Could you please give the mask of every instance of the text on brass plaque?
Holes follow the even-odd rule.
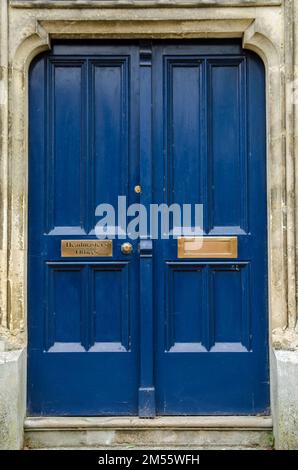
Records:
[[[232,236],[230,237],[182,237],[178,239],[178,258],[237,258],[238,254],[237,237]]]
[[[112,240],[61,240],[61,256],[64,257],[112,257]]]

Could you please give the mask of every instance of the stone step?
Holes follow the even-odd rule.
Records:
[[[144,419],[133,417],[28,417],[25,421],[25,447],[33,449],[68,449],[72,448],[81,449],[161,449],[165,450],[182,449],[245,449],[249,448],[260,449],[269,449],[273,447],[272,428],[272,417],[244,416],[214,416],[198,417],[190,416],[188,417],[160,417],[152,419]]]

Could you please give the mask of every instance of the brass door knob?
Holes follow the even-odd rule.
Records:
[[[133,248],[131,244],[132,243],[126,242],[121,245],[121,251],[122,253],[127,255],[132,253],[133,249]]]

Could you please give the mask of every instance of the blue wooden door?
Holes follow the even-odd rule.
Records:
[[[156,404],[158,414],[250,414],[266,412],[268,405],[267,313],[266,195],[264,66],[256,56],[242,50],[239,44],[214,44],[204,45],[161,45],[153,49],[153,74],[154,194],[157,201],[180,204],[201,202],[203,206],[204,236],[236,236],[238,241],[238,255],[236,259],[190,259],[177,257],[177,240],[158,240],[154,246],[156,291]]]
[[[51,52],[38,57],[31,66],[30,79],[29,247],[28,296],[29,334],[28,404],[30,415],[139,415],[251,414],[266,413],[268,408],[266,202],[264,67],[256,56],[242,50],[239,42],[129,43],[118,44],[92,43],[56,43]],[[137,240],[113,239],[112,256],[64,258],[61,254],[61,240],[95,241],[95,207],[101,203],[116,205],[119,195],[125,195],[128,203],[204,204],[204,235],[213,237],[232,236],[238,239],[237,259],[180,259],[177,254],[177,239]],[[126,240],[132,244],[132,253],[123,255],[120,247]],[[139,194],[133,190],[141,182],[143,191]]]
[[[38,58],[31,67],[30,80],[30,115],[29,288],[29,412],[34,414],[97,415],[103,414],[130,415],[137,413],[138,347],[137,307],[138,303],[138,258],[136,249],[128,256],[121,253],[122,240],[114,240],[112,257],[61,258],[61,240],[96,240],[94,229],[96,222],[95,207],[103,202],[116,206],[118,195],[127,195],[129,203],[135,202],[134,185],[138,183],[138,49],[134,46],[70,46],[56,45],[50,53]]]

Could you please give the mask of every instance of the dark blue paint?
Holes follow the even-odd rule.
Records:
[[[30,76],[29,254],[29,343],[28,406],[30,415],[108,415],[251,414],[268,413],[267,269],[264,66],[256,56],[243,50],[237,41],[171,43],[56,43],[51,53],[43,54],[32,63]],[[204,203],[204,233],[210,235],[238,235],[239,255],[237,260],[178,260],[176,240],[134,240],[132,255],[122,255],[120,247],[124,240],[114,240],[113,259],[64,259],[60,257],[60,239],[94,239],[95,207],[102,202],[115,204],[118,195],[128,195],[128,204],[140,201],[148,207],[151,202]],[[141,183],[143,192],[135,195],[133,188]]]
[[[140,281],[139,285],[140,291],[140,369],[139,396],[139,416],[144,417],[152,417],[156,415],[154,372],[154,339],[153,270],[153,263],[152,240],[148,239],[141,239],[139,244],[140,266]],[[151,87],[152,79],[152,72],[151,68],[152,58],[152,52],[150,43],[140,43],[140,157],[140,182],[142,190],[140,194],[140,203],[144,205],[149,213],[152,200],[152,132],[151,111],[150,113],[152,98],[152,91]]]
[[[31,67],[30,78],[30,146],[29,283],[29,412],[33,414],[58,415],[134,415],[138,412],[139,346],[138,321],[139,299],[137,287],[139,275],[137,241],[133,242],[135,250],[131,256],[122,255],[120,246],[123,240],[116,240],[113,249],[113,259],[67,259],[60,256],[60,239],[94,239],[95,208],[101,202],[116,203],[118,194],[127,194],[129,203],[138,201],[132,187],[139,183],[139,114],[138,96],[139,90],[139,49],[134,46],[111,47],[103,45],[91,57],[71,55],[71,47],[66,55],[58,54],[56,50],[37,59]]]
[[[157,411],[158,415],[201,414],[245,414],[266,413],[268,409],[267,283],[266,202],[264,68],[260,60],[251,53],[215,45],[206,50],[197,45],[173,45],[169,43],[153,47],[153,124],[154,200],[161,202],[199,202],[204,204],[204,234],[209,235],[237,235],[239,244],[238,259],[234,261],[224,260],[177,260],[177,241],[158,240],[154,243],[156,334],[155,379]]]

